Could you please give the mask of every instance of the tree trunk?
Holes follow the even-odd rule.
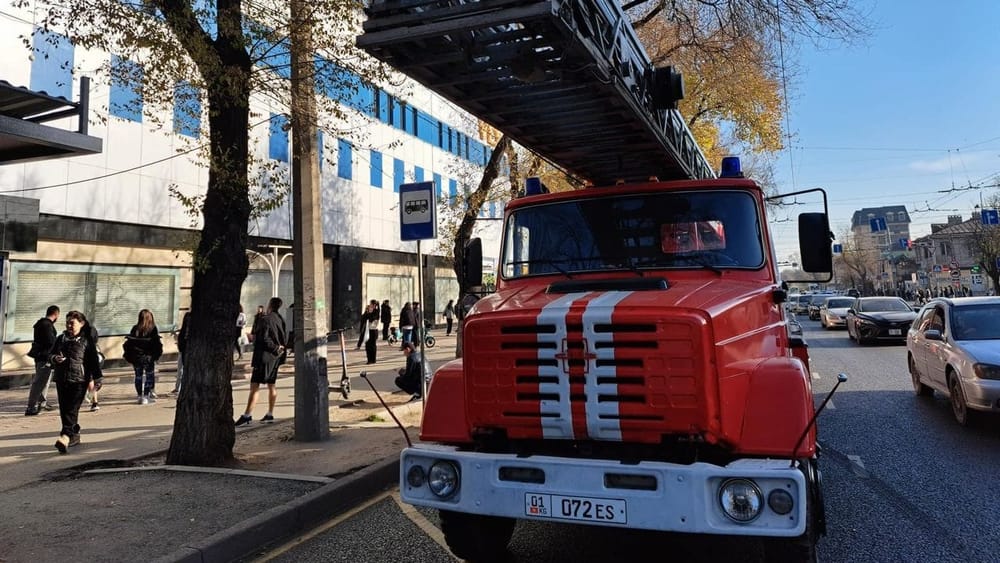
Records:
[[[510,145],[510,140],[507,135],[503,135],[494,148],[491,157],[484,170],[483,176],[477,189],[466,199],[466,210],[457,231],[453,251],[454,262],[453,267],[459,282],[459,296],[464,297],[471,289],[465,285],[463,268],[465,253],[465,247],[470,239],[476,220],[493,184],[500,172],[500,167],[504,154]],[[462,329],[464,317],[459,319],[456,335],[456,358],[461,357],[463,333]]]
[[[194,262],[194,281],[191,294],[191,318],[189,338],[184,356],[184,377],[175,417],[174,430],[166,460],[168,464],[219,466],[232,462],[235,436],[231,379],[237,315],[242,286],[247,274],[247,227],[251,208],[248,196],[249,60],[234,52],[208,93],[211,162],[207,192],[203,207],[204,225]]]

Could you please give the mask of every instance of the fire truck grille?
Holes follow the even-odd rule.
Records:
[[[471,403],[470,413],[476,427],[503,426],[511,437],[557,437],[620,440],[628,433],[631,440],[658,441],[664,432],[694,426],[704,401],[704,355],[700,327],[692,322],[673,320],[645,323],[537,324],[496,323],[502,325],[469,325],[465,359]]]

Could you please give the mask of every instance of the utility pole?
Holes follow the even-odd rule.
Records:
[[[296,266],[294,271],[295,381],[295,439],[301,441],[321,441],[329,438],[329,388],[327,370],[327,320],[323,263],[321,216],[322,209],[320,204],[314,64],[313,22],[309,2],[305,0],[290,0],[291,100],[290,106],[292,131],[292,198],[294,227],[293,250]]]

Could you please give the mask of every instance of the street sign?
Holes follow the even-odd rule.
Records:
[[[899,238],[898,241],[899,244],[902,249],[906,249],[909,248],[909,240],[906,238]]]
[[[421,182],[400,185],[400,201],[399,205],[401,241],[408,241],[432,239],[437,238],[436,209],[436,192],[433,182]]]
[[[843,252],[843,248],[841,244],[834,244],[833,247],[833,253],[836,254],[842,254]]]
[[[942,271],[942,266],[940,265],[933,265],[932,270],[935,273],[941,273]],[[1000,259],[998,259],[998,263],[1000,263]]]
[[[982,224],[987,225],[996,225],[1000,224],[1000,214],[997,209],[983,209],[981,212],[981,220]]]
[[[950,265],[951,269],[955,270],[959,270],[960,268],[960,266],[958,262],[956,261],[952,261]]]
[[[870,219],[870,224],[871,232],[878,232],[887,230],[886,222],[884,217],[878,217]]]
[[[958,270],[952,270],[950,273],[951,278],[954,280],[960,279],[961,277],[961,272]]]

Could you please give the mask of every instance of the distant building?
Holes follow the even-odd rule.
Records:
[[[872,280],[875,287],[884,291],[902,289],[916,271],[912,257],[910,237],[910,216],[904,205],[895,205],[872,208],[864,208],[854,212],[851,224],[851,235],[858,247],[876,249],[880,257],[878,280]],[[886,229],[875,231],[872,227],[872,220],[883,219]]]
[[[986,275],[973,275],[973,267],[978,266],[979,257],[975,255],[972,239],[980,227],[981,219],[979,213],[973,213],[969,219],[965,219],[960,215],[950,215],[946,223],[931,224],[931,234],[913,241],[919,281],[921,287],[930,289],[950,286],[954,288],[969,288],[979,295],[989,290],[990,280]]]

